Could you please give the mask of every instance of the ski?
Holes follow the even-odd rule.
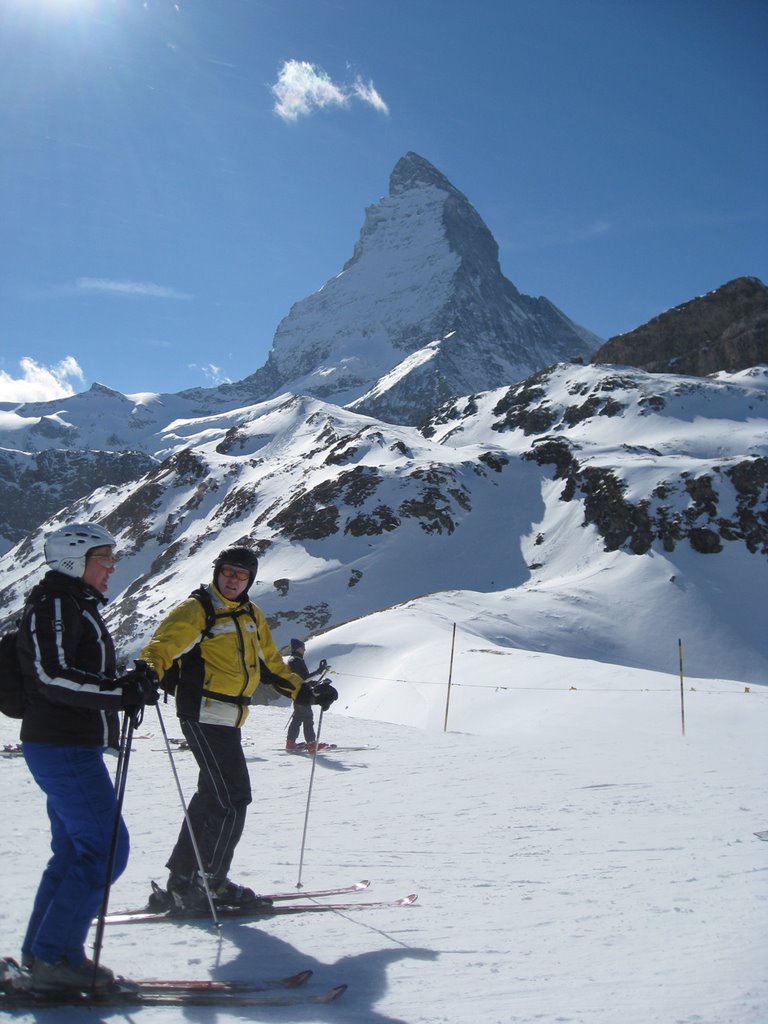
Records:
[[[370,880],[364,879],[350,885],[320,890],[300,890],[296,892],[282,892],[270,894],[262,898],[271,900],[274,902],[295,900],[298,899],[310,899],[348,894],[363,891],[369,888],[371,884]]]
[[[119,976],[115,978],[117,990],[131,990],[143,993],[187,991],[210,992],[235,992],[242,993],[265,992],[277,989],[293,989],[301,987],[309,981],[313,973],[310,968],[279,979],[256,982],[242,979],[127,979]],[[5,988],[26,991],[29,983],[29,975],[12,956],[0,960],[0,989]]]
[[[342,912],[410,906],[418,899],[415,893],[398,899],[355,902],[315,903],[292,903],[249,910],[247,906],[239,907],[217,907],[218,919],[261,919],[305,913]],[[210,909],[205,908],[197,911],[186,912],[172,911],[161,912],[143,911],[124,913],[108,914],[105,919],[106,924],[126,924],[169,921],[179,923],[211,920]]]
[[[318,755],[336,752],[340,753],[347,752],[359,752],[370,751],[379,749],[378,747],[369,745],[349,746],[343,746],[331,743],[317,751]],[[298,754],[312,757],[313,753],[306,750],[305,744],[300,744],[297,748],[290,750],[281,749],[280,752],[291,755],[296,755]]]
[[[70,1006],[119,1008],[133,1006],[203,1006],[223,1008],[238,1007],[284,1007],[329,1003],[337,999],[346,991],[347,985],[342,984],[317,995],[289,995],[262,993],[242,993],[235,991],[204,991],[180,988],[172,991],[137,991],[128,988],[96,993],[71,991],[66,992],[34,993],[30,991],[7,989],[0,990],[0,1010],[48,1008]]]
[[[137,981],[131,980],[128,986],[143,993],[160,992],[173,992],[177,990],[205,992],[236,992],[240,993],[265,992],[276,989],[292,989],[302,987],[312,976],[312,969],[307,969],[277,980],[256,983],[242,979],[195,979],[191,980],[175,979],[142,979]]]
[[[379,750],[378,746],[370,745],[344,746],[332,744],[330,749],[341,752],[348,752],[366,751]]]
[[[282,892],[260,895],[259,898],[273,902],[279,902],[350,894],[366,890],[371,884],[370,880],[361,880],[350,885],[341,886],[322,890],[302,890],[295,892]],[[143,907],[121,912],[127,914],[145,913],[161,914],[167,912],[169,900],[165,905],[161,901],[168,896],[165,891],[153,880],[152,885],[152,897],[156,899],[160,905],[154,909],[149,903]]]

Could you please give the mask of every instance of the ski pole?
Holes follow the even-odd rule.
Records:
[[[134,708],[124,712],[115,780],[116,808],[107,866],[105,884],[100,911],[98,916],[94,944],[92,991],[95,991],[107,911],[116,856],[116,850],[120,827],[134,727],[140,722],[143,715],[143,708]]]
[[[684,692],[683,661],[682,640],[678,638],[679,660],[680,686],[681,716],[682,734],[685,737],[685,715]]]
[[[184,817],[210,909],[214,927],[219,929],[221,926],[215,907],[201,855],[191,822],[178,773],[160,707],[158,702],[156,708],[161,729],[183,811]]]
[[[296,888],[301,890],[302,886],[301,881],[309,814],[312,791],[315,772],[317,755],[321,733],[323,717],[323,708],[321,707],[319,716],[314,749],[307,799],[302,838],[298,876]]]

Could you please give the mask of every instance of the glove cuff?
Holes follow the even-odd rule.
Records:
[[[304,682],[294,699],[295,704],[310,705],[314,702],[315,696],[312,687],[306,682]]]

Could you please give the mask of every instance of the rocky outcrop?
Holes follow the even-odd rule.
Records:
[[[733,372],[768,362],[768,288],[756,277],[740,277],[705,295],[671,309],[631,332],[611,338],[595,352],[591,362],[624,364],[655,372],[703,376],[721,371]]]
[[[734,427],[748,406],[757,423],[767,410],[762,388],[752,398],[748,389],[739,399],[728,382],[683,382],[674,377],[652,377],[641,371],[604,369],[597,378],[574,371],[570,380],[564,367],[548,369],[495,395],[490,430],[501,435],[520,433],[530,444],[520,455],[526,461],[553,468],[553,479],[563,482],[558,496],[562,502],[579,502],[583,508],[583,525],[595,527],[607,552],[621,550],[638,555],[647,554],[656,544],[669,553],[686,541],[698,554],[718,554],[727,543],[742,543],[751,554],[768,555],[768,459],[762,452],[734,457],[721,442],[722,457],[702,459],[696,417],[705,422],[715,408],[734,409]],[[432,438],[447,436],[482,413],[479,395],[442,408],[423,433]],[[657,434],[659,447],[641,443],[645,429],[643,421],[669,416],[671,423],[691,421],[691,439],[676,438],[679,451],[670,452]],[[605,419],[615,419],[613,457],[605,464],[601,441],[595,446],[591,439],[609,437],[599,424]],[[643,464],[642,478],[653,481],[640,496],[630,483],[634,462]],[[698,471],[678,470],[679,456],[690,447],[697,452]],[[627,432],[637,441],[623,444],[617,439]],[[756,372],[756,381],[766,375]]]
[[[36,453],[28,453],[0,448],[0,507],[2,511],[1,533],[5,550],[27,535],[32,527],[54,515],[58,510],[101,487],[116,486],[140,477],[155,466],[157,460],[140,453],[130,453],[49,449]]]

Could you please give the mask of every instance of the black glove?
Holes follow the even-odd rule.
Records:
[[[130,709],[157,704],[159,699],[159,692],[157,675],[151,667],[143,662],[136,662],[136,668],[126,674],[118,680],[122,686],[122,706],[126,709]]]
[[[142,672],[151,683],[156,686],[159,686],[159,678],[155,669],[148,662],[141,660],[134,661],[136,672]]]
[[[307,678],[309,679],[319,675],[323,675],[327,671],[329,667],[326,659],[321,659],[316,669],[309,673]]]
[[[327,711],[333,702],[337,700],[338,696],[338,692],[329,682],[325,681],[317,684],[312,688],[313,694],[313,703],[321,707],[323,711]]]
[[[309,683],[305,682],[304,681],[294,700],[295,704],[306,705],[311,705],[314,701],[314,695],[312,687]]]

